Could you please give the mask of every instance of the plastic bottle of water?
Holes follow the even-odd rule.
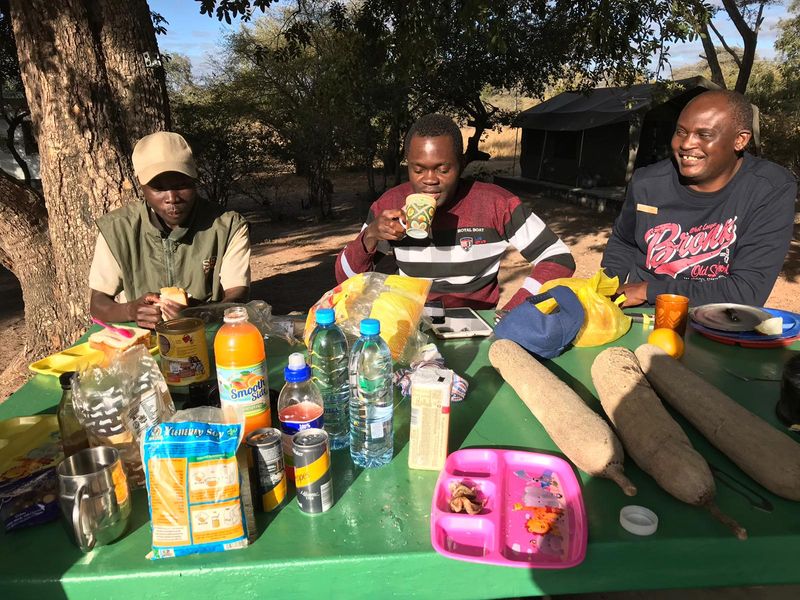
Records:
[[[321,393],[324,406],[324,428],[328,432],[332,449],[337,450],[348,446],[350,441],[349,432],[349,410],[350,390],[348,376],[348,344],[345,335],[335,323],[335,313],[333,309],[319,309],[316,313],[316,325],[309,342],[312,379]]]
[[[350,451],[353,462],[360,467],[378,467],[390,462],[393,454],[393,404],[392,359],[390,351],[386,343],[380,336],[380,321],[373,319],[363,319],[360,324],[361,337],[354,344],[349,363],[351,389],[350,412]]]
[[[292,441],[295,434],[309,428],[323,428],[323,402],[319,391],[311,380],[311,370],[306,363],[302,353],[291,353],[288,359],[288,364],[284,371],[285,384],[279,394],[277,408],[282,436],[282,445],[286,472],[288,477],[294,481],[294,457],[292,449]]]

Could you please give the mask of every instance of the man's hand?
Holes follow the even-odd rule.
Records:
[[[161,311],[161,316],[165,322],[178,317],[179,312],[185,308],[185,306],[167,298],[162,298],[157,301]]]
[[[127,303],[128,316],[128,320],[135,322],[137,326],[149,329],[154,329],[157,323],[161,321],[162,317],[161,310],[160,295],[155,293],[147,293],[135,300]],[[171,304],[175,304],[174,302],[166,301]]]
[[[637,306],[647,302],[647,282],[639,282],[635,283],[628,283],[621,286],[617,291],[618,294],[625,294],[626,299],[622,305],[624,307]]]
[[[365,229],[364,242],[365,248],[369,253],[374,252],[380,240],[397,241],[405,237],[406,233],[401,220],[405,221],[405,216],[404,211],[397,209],[386,209]]]

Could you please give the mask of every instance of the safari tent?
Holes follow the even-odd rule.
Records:
[[[522,128],[520,163],[522,178],[583,188],[625,186],[635,168],[661,160],[669,155],[670,140],[680,111],[695,96],[709,89],[718,89],[717,85],[701,76],[670,82],[595,89],[586,94],[577,92],[564,92],[519,114],[513,125]],[[758,140],[756,127],[754,141]]]

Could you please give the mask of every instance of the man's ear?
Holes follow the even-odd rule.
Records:
[[[748,130],[740,130],[737,134],[734,143],[734,148],[737,153],[744,151],[750,141],[752,137],[752,132]]]

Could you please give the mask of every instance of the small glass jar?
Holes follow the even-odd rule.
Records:
[[[89,448],[89,441],[85,430],[77,418],[73,403],[72,380],[76,372],[70,371],[62,374],[59,379],[62,390],[62,396],[57,411],[57,416],[62,442],[64,457],[68,457],[83,449]]]

